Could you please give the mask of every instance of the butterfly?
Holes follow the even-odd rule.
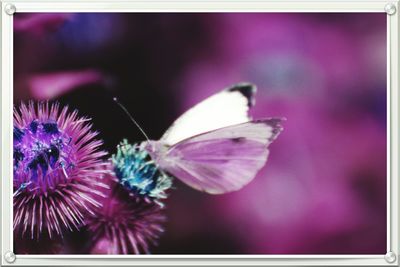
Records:
[[[260,169],[265,165],[269,152],[268,147],[277,137],[283,129],[281,125],[283,118],[269,118],[253,120],[249,117],[248,112],[255,103],[256,86],[248,83],[238,83],[209,97],[191,108],[178,118],[158,141],[150,140],[144,142],[144,149],[148,152],[158,168],[177,178],[192,188],[212,194],[220,194],[238,190],[253,180]]]

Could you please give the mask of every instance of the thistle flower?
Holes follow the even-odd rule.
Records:
[[[62,236],[63,231],[67,229],[71,231],[80,227],[84,221],[85,213],[93,213],[93,209],[100,205],[94,196],[101,195],[99,188],[102,184],[99,179],[104,175],[102,168],[104,164],[101,158],[107,154],[99,148],[102,144],[101,140],[96,140],[97,133],[91,131],[91,125],[87,123],[90,119],[78,117],[77,111],[69,112],[68,107],[60,109],[58,104],[41,103],[37,104],[31,102],[27,105],[21,104],[19,108],[14,108],[14,230],[22,236],[27,234],[32,239],[47,236],[51,238]]]
[[[146,201],[143,197],[133,194],[121,185],[111,170],[107,176],[110,183],[110,189],[104,189],[103,191],[107,198],[101,198],[102,204],[99,208],[95,209],[95,215],[87,217],[87,221],[88,229],[92,235],[92,240],[90,252],[93,254],[132,254],[149,253],[150,245],[156,245],[160,234],[164,231],[161,225],[165,220],[165,216],[163,215],[161,206],[152,201]]]
[[[165,191],[171,187],[172,183],[172,178],[157,168],[157,167],[146,150],[144,150],[144,143],[141,145],[136,144],[132,145],[125,139],[117,146],[117,153],[112,156],[112,160],[115,174],[118,179],[119,183],[137,196],[141,196],[146,199],[151,198],[161,205],[163,205],[157,200],[167,198]]]

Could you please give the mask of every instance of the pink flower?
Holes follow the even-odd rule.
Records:
[[[155,202],[145,198],[138,194],[134,194],[120,184],[114,174],[110,171],[107,177],[110,185],[110,189],[102,189],[107,198],[101,198],[101,204],[87,220],[87,225],[92,237],[91,254],[132,254],[149,253],[150,245],[156,245],[159,237],[164,230],[161,225],[166,219],[162,212],[161,206]]]
[[[78,87],[93,84],[100,83],[104,81],[104,77],[99,71],[88,69],[89,70],[69,71],[46,73],[42,73],[35,75],[31,76],[28,80],[28,86],[31,92],[31,95],[36,99],[40,100],[44,100],[53,99],[71,91],[78,88]]]

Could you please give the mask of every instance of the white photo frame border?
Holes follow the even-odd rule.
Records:
[[[1,136],[0,146],[1,178],[1,264],[5,266],[26,265],[80,265],[113,266],[120,265],[163,266],[203,266],[207,265],[228,266],[290,265],[294,266],[327,265],[375,265],[383,266],[398,265],[399,245],[399,219],[398,215],[399,203],[399,128],[399,64],[400,60],[399,47],[399,31],[400,27],[399,0],[391,1],[342,1],[338,0],[334,1],[253,1],[246,2],[232,0],[212,1],[208,0],[198,1],[157,1],[153,0],[143,1],[80,1],[76,0],[70,1],[61,0],[56,2],[35,0],[31,1],[22,0],[7,1],[1,0],[1,67],[0,75],[1,85],[0,103],[1,117],[1,124],[0,128]],[[13,16],[15,12],[22,13],[33,12],[176,12],[285,12],[358,13],[362,12],[387,14],[387,253],[383,255],[225,255],[42,255],[14,255],[13,250],[13,201],[12,197],[13,187],[12,179],[13,175],[12,161],[13,139]]]

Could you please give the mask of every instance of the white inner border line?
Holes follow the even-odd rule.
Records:
[[[246,2],[234,1],[151,1],[84,1],[22,1],[1,1],[1,36],[2,40],[1,99],[1,152],[2,202],[2,227],[1,231],[2,237],[1,248],[3,265],[9,265],[4,260],[3,255],[8,251],[12,251],[13,244],[12,231],[12,141],[13,65],[13,16],[6,15],[3,10],[6,3],[13,3],[19,13],[30,12],[191,12],[195,13],[204,12],[349,12],[383,13],[387,2],[381,1],[253,1]],[[69,264],[78,265],[130,265],[134,264],[147,265],[204,265],[208,264],[229,266],[236,265],[361,265],[390,265],[384,259],[384,255],[17,255],[17,259],[14,265],[65,265]],[[387,153],[387,249],[399,255],[398,244],[398,169],[397,164],[399,148],[398,143],[398,117],[399,25],[399,1],[389,1],[395,5],[398,11],[387,18]],[[392,265],[397,265],[397,260]]]
[[[386,68],[387,76],[387,86],[386,84],[387,95],[386,104],[387,102],[386,119],[387,135],[386,139],[387,149],[387,156],[386,160],[387,164],[387,169],[386,173],[387,177],[387,188],[386,192],[387,198],[387,216],[386,214],[387,222],[387,252],[391,251],[391,218],[390,214],[391,208],[391,189],[390,191],[392,173],[391,170],[391,133],[390,129],[391,121],[391,105],[392,107],[391,98],[391,71],[390,73],[391,67],[391,60],[390,56],[391,46],[390,42],[391,38],[391,20],[390,16],[387,16],[387,32],[386,36],[387,48],[386,55],[387,53],[387,70]]]

